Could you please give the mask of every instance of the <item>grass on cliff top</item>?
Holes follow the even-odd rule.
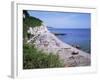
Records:
[[[23,24],[25,24],[29,27],[36,27],[37,26],[38,27],[42,25],[42,20],[40,20],[40,19],[29,15],[29,14],[27,10],[23,10],[23,15],[26,17],[23,17]]]
[[[42,25],[42,20],[39,19],[31,16],[26,17],[24,20],[23,18],[23,23],[27,25],[29,27],[38,27]]]
[[[32,69],[36,68],[34,69],[39,68],[50,68],[59,67],[63,67],[64,65],[62,61],[60,60],[58,55],[55,55],[51,53],[49,54],[45,53],[41,51],[40,51],[33,46],[28,44],[24,44],[23,47],[23,69]]]

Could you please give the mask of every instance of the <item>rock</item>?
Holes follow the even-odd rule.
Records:
[[[80,46],[78,45],[74,46],[78,49],[80,49]]]
[[[80,53],[78,52],[73,51],[72,54],[72,55],[76,55]]]

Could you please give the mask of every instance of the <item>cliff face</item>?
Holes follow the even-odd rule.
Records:
[[[40,49],[49,53],[51,52],[56,53],[57,53],[58,49],[63,48],[69,48],[67,44],[66,46],[65,43],[61,41],[54,35],[49,31],[48,30],[46,27],[47,26],[41,25],[43,26],[33,28],[31,27],[29,28],[28,33],[30,33],[30,34],[35,36],[31,38],[26,42],[31,43],[35,38],[36,37],[37,37],[35,41],[34,42],[35,46]]]
[[[64,60],[65,65],[66,67],[73,66],[71,67],[76,66],[86,66],[90,65],[90,55],[87,53],[73,47],[65,43],[60,40],[54,35],[49,31],[48,30],[45,25],[42,24],[41,26],[37,27],[29,27],[28,31],[27,31],[30,35],[31,33],[31,36],[27,42],[27,43],[34,44],[35,44],[35,45],[38,49],[43,51],[47,53],[53,53],[59,55],[60,59]]]

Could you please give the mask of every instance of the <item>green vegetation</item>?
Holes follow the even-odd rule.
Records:
[[[23,18],[23,37],[24,39],[28,38],[28,34],[27,31],[29,27],[38,27],[42,25],[42,20],[39,19],[34,17],[30,16],[26,10],[24,10],[23,13],[24,16],[25,14],[25,18]]]
[[[25,15],[23,18],[23,69],[27,69],[42,68],[48,68],[59,67],[63,67],[64,66],[62,61],[60,60],[58,55],[54,55],[53,53],[47,54],[49,53],[45,53],[42,51],[40,51],[36,48],[35,47],[33,44],[29,44],[26,43],[30,36],[35,36],[28,33],[27,34],[27,29],[28,31],[29,27],[38,27],[42,25],[42,21],[40,19],[30,16],[26,10],[24,10],[23,13],[23,15]],[[37,38],[39,35],[35,37],[33,41],[33,42],[34,44],[34,42]]]
[[[24,24],[28,25],[30,27],[38,27],[42,25],[42,21],[40,19],[30,16],[28,17],[27,17],[23,20]]]
[[[53,53],[48,54],[41,51],[40,51],[33,46],[34,45],[24,44],[23,49],[23,69],[28,69],[41,68],[48,68],[59,67],[63,67],[64,66],[62,61],[60,59],[59,61],[59,56],[57,55],[51,54]]]
[[[28,10],[23,10],[23,14],[27,17],[29,17],[29,15],[27,11]]]

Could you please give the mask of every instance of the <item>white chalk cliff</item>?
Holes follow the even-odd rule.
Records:
[[[27,32],[34,36],[30,36],[32,37],[26,42],[28,43],[35,44],[35,45],[38,49],[43,51],[49,54],[49,53],[53,53],[59,55],[60,59],[63,60],[64,60],[65,66],[66,67],[82,66],[89,66],[91,62],[90,58],[91,58],[90,54],[85,52],[73,47],[68,44],[65,43],[60,40],[53,34],[49,31],[48,30],[46,26],[42,24],[41,26],[32,28],[33,27],[29,27],[28,31]],[[34,43],[31,42],[34,41],[35,38],[36,39]]]

